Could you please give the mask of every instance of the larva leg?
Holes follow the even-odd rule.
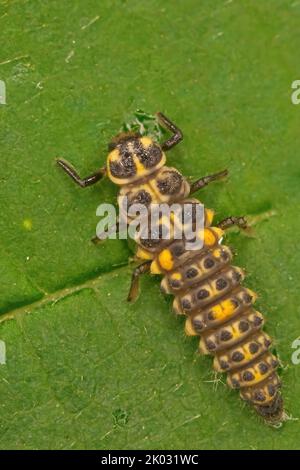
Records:
[[[183,139],[183,135],[181,130],[173,123],[162,113],[158,111],[157,116],[159,120],[167,129],[173,133],[173,136],[164,142],[161,146],[161,147],[164,151],[168,151],[169,150],[176,145]]]
[[[150,266],[152,262],[152,259],[141,264],[133,271],[132,276],[131,284],[129,292],[127,299],[127,301],[132,302],[136,300],[138,296],[139,290],[139,277],[143,274],[148,273],[150,270]]]
[[[78,185],[83,188],[94,184],[101,179],[104,175],[106,171],[106,168],[102,168],[90,175],[85,178],[81,179],[77,172],[69,163],[62,159],[56,159],[57,163],[73,180]]]
[[[239,217],[231,216],[224,219],[217,224],[217,227],[222,228],[220,229],[225,230],[233,226],[236,226],[241,229],[245,229],[244,230],[248,228],[248,225],[246,220],[245,217],[241,216]]]
[[[190,194],[191,194],[206,186],[211,182],[224,178],[228,175],[228,170],[226,169],[222,171],[214,174],[203,177],[191,184]]]

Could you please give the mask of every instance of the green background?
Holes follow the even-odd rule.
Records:
[[[0,79],[6,83],[7,105],[0,105],[1,172],[0,176],[1,242],[0,339],[6,343],[7,363],[0,366],[0,448],[97,449],[226,449],[299,448],[300,366],[291,364],[292,342],[300,335],[298,274],[299,258],[299,143],[300,107],[291,103],[291,83],[299,77],[299,36],[300,2],[293,0],[245,1],[201,0],[167,1],[27,0],[0,1]],[[197,356],[197,340],[184,337],[182,319],[172,315],[170,300],[161,295],[157,278],[144,278],[140,299],[132,306],[125,302],[130,281],[129,250],[125,241],[111,241],[95,248],[90,242],[98,220],[94,212],[100,202],[115,202],[117,188],[106,181],[86,190],[77,187],[55,166],[55,156],[69,158],[84,176],[105,163],[107,142],[138,107],[152,113],[159,110],[171,117],[184,131],[185,141],[168,155],[168,163],[192,178],[228,168],[231,176],[226,183],[216,183],[198,194],[208,207],[215,208],[217,220],[230,215],[249,215],[257,218],[255,239],[233,232],[227,239],[237,252],[235,263],[247,269],[247,285],[259,293],[258,307],[267,317],[267,332],[276,338],[275,345],[284,366],[282,371],[283,393],[290,420],[279,429],[269,428],[221,382],[215,383],[210,359]]]

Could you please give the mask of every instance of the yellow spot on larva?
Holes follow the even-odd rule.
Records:
[[[213,246],[216,242],[216,238],[212,231],[209,229],[204,229],[204,241],[205,245],[209,246]]]
[[[139,139],[141,140],[140,141],[143,146],[143,147],[148,148],[153,142],[151,138],[147,137],[143,137]]]
[[[222,317],[223,312],[222,308],[220,304],[214,306],[211,308],[211,312],[212,311],[214,315],[214,319],[221,319]]]
[[[191,318],[188,318],[185,323],[185,334],[188,336],[196,336],[197,334],[192,325],[192,323]]]
[[[110,162],[117,161],[119,159],[120,155],[119,150],[117,149],[115,149],[109,153],[108,157],[108,161]]]
[[[182,278],[182,277],[181,273],[177,272],[176,272],[172,274],[171,277],[172,279],[177,280],[181,280]]]
[[[173,258],[171,253],[170,250],[166,249],[164,249],[159,255],[159,261],[160,265],[163,269],[168,271],[172,269],[173,267]]]
[[[214,211],[210,209],[205,209],[206,221],[206,225],[209,226],[210,226],[213,220],[214,215]]]
[[[155,260],[151,263],[150,270],[151,274],[161,274],[161,270],[156,260]]]
[[[153,259],[153,254],[139,247],[137,250],[136,255],[138,258],[143,259],[149,260]]]
[[[28,231],[31,231],[32,229],[32,220],[30,219],[24,219],[23,224],[24,229]]]
[[[213,256],[216,258],[220,258],[221,253],[221,249],[218,248],[213,251]]]
[[[144,166],[140,161],[136,155],[134,155],[133,158],[136,168],[136,175],[138,176],[142,176],[146,174],[147,172],[147,171]]]

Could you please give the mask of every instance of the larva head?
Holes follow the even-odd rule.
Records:
[[[149,175],[164,165],[166,161],[165,155],[162,151],[160,146],[149,137],[142,137],[138,134],[134,133],[123,133],[116,136],[111,142],[108,147],[110,152],[107,158],[107,172],[110,179],[115,183],[119,185],[129,184],[144,177]]]

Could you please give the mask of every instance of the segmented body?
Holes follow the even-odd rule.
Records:
[[[283,404],[280,392],[280,381],[276,371],[278,360],[270,351],[271,341],[269,337],[262,329],[264,322],[263,315],[254,308],[256,294],[241,285],[245,275],[241,269],[231,265],[232,254],[229,248],[222,245],[223,231],[217,226],[212,225],[214,214],[209,208],[204,210],[204,229],[195,235],[203,242],[197,249],[187,249],[186,238],[176,239],[173,232],[177,225],[194,227],[200,202],[189,195],[223,174],[225,171],[196,180],[191,187],[185,178],[174,168],[167,167],[165,153],[182,139],[182,132],[162,113],[158,113],[158,117],[174,135],[161,145],[149,138],[132,132],[117,135],[110,143],[106,167],[82,180],[74,168],[63,160],[58,160],[59,164],[77,184],[83,187],[96,183],[105,173],[116,184],[120,186],[119,201],[121,212],[125,211],[130,221],[134,217],[129,210],[135,204],[142,204],[145,209],[145,216],[150,222],[146,232],[137,236],[137,257],[146,261],[137,269],[138,274],[134,273],[130,294],[136,291],[135,277],[145,271],[141,267],[151,265],[150,273],[163,275],[161,283],[162,291],[175,297],[173,304],[175,313],[186,316],[185,330],[187,335],[200,336],[200,353],[214,355],[213,366],[216,371],[227,373],[227,382],[230,387],[240,390],[240,396],[255,407],[256,411],[271,423],[279,423],[284,419]],[[165,238],[166,219],[162,216],[154,223],[150,216],[152,205],[166,203],[168,208],[175,203],[180,206],[190,204],[188,222],[177,214],[170,214],[167,231],[170,236]]]
[[[255,406],[258,412],[267,418],[281,412],[282,405],[279,391],[280,381],[276,371],[278,360],[270,351],[271,341],[268,335],[262,331],[264,320],[263,315],[252,307],[256,299],[256,294],[241,285],[245,275],[241,269],[231,265],[232,254],[229,248],[221,244],[223,232],[220,228],[212,226],[213,211],[205,208],[204,246],[199,250],[186,250],[184,240],[148,239],[137,238],[137,257],[146,260],[151,260],[151,274],[162,274],[161,288],[163,292],[174,295],[173,307],[176,314],[187,315],[185,330],[187,335],[197,335],[201,337],[199,349],[201,353],[214,355],[213,367],[216,371],[227,373],[227,383],[232,388],[239,389],[241,397]],[[144,174],[140,159],[135,171],[138,180],[123,185],[119,195],[120,202],[126,195],[130,205],[134,203],[143,203],[150,209],[152,203],[191,202],[196,205],[200,203],[194,199],[188,199],[190,187],[187,181],[176,169],[162,166],[148,175]],[[139,170],[143,176],[138,178]]]

